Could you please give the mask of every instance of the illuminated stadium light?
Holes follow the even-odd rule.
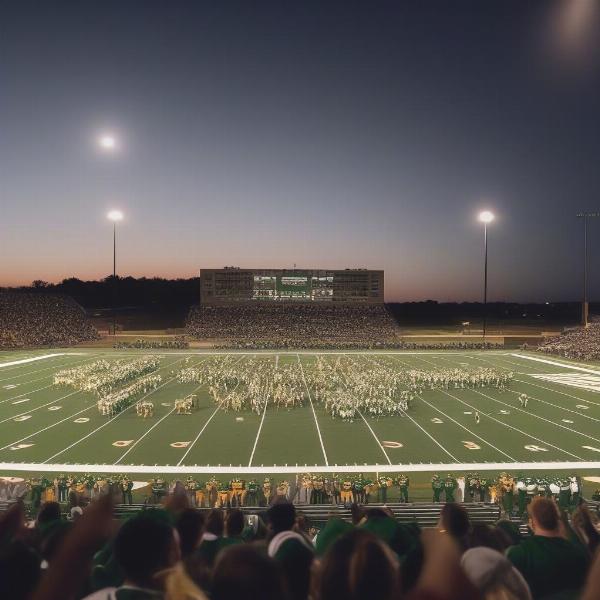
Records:
[[[117,147],[117,142],[116,138],[112,135],[108,134],[103,134],[98,139],[98,143],[100,147],[104,150],[115,150]]]
[[[123,220],[124,216],[121,210],[112,210],[107,214],[108,219],[114,222],[117,222]]]
[[[491,223],[494,219],[495,218],[494,214],[490,211],[486,210],[481,212],[478,217],[479,221],[484,223],[486,224]]]

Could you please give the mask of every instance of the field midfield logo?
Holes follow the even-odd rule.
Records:
[[[122,440],[118,441],[114,441],[112,445],[116,447],[124,447],[128,446],[133,443],[134,440]]]
[[[402,448],[403,444],[399,442],[393,441],[382,441],[381,443],[383,447],[388,448]]]
[[[171,447],[176,448],[184,448],[188,447],[191,442],[189,441],[177,441],[179,442],[174,442],[170,444]]]
[[[464,441],[462,442],[464,446],[464,447],[470,450],[479,450],[482,448],[479,445],[471,441]]]
[[[530,451],[535,452],[548,452],[547,448],[542,447],[534,444],[529,444],[524,446],[524,448]]]

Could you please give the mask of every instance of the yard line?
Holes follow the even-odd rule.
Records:
[[[9,381],[20,378],[26,376],[35,374],[41,372],[51,370],[56,370],[64,366],[78,364],[90,359],[87,358],[82,360],[73,362],[69,361],[59,363],[49,367],[45,367],[41,369],[37,369],[32,371],[25,371],[19,375],[15,375],[7,378],[0,379],[0,383],[5,381]],[[99,354],[96,354],[92,356],[99,356]],[[12,368],[7,370],[13,370]]]
[[[122,461],[125,457],[133,448],[137,446],[139,442],[143,439],[156,427],[176,410],[175,405],[174,408],[165,415],[151,427],[138,439],[131,445],[119,459],[114,462],[117,464]],[[198,390],[204,386],[203,382],[191,391],[189,395],[196,393]],[[197,366],[201,364],[207,360],[206,358],[193,365]]]
[[[508,458],[509,459],[516,462],[516,459],[512,457],[502,450],[498,448],[484,438],[475,433],[465,426],[447,414],[443,411],[427,401],[419,395],[416,395],[419,399],[444,416],[462,428],[470,434],[492,448]]]
[[[257,433],[252,450],[249,461],[248,466],[252,466],[252,462],[258,442],[263,425],[265,418],[268,403],[268,399],[265,397],[265,403],[263,412]]]
[[[285,473],[294,474],[303,472],[298,467],[282,466],[258,467],[223,466],[219,467],[212,465],[201,466],[193,465],[176,466],[170,465],[129,465],[56,463],[50,464],[15,462],[0,462],[0,471],[25,472],[29,471],[51,473],[61,472],[82,473],[100,473],[149,474],[164,473],[191,474],[214,474],[216,469],[222,474],[230,474],[234,475],[279,474]],[[421,472],[510,471],[551,470],[554,474],[557,470],[568,471],[585,469],[596,470],[600,468],[600,461],[530,461],[529,462],[479,463],[417,463],[386,465],[367,465],[315,466],[310,469],[312,473],[362,473],[369,472],[392,473],[400,471],[409,472]]]
[[[31,434],[0,448],[0,450],[4,450],[10,447],[22,442],[30,439],[49,429],[50,429],[84,412],[91,410],[95,406],[90,406],[64,418]]]
[[[596,422],[600,422],[600,419],[591,416],[586,414],[569,409],[560,405],[557,405],[552,403],[533,396],[529,396],[527,397],[536,401],[556,408],[588,419]],[[513,390],[508,389],[507,392],[519,395],[520,392]]]
[[[36,357],[6,362],[0,363],[0,369],[7,369],[2,371],[3,373],[6,372],[23,367],[34,362],[47,359],[53,359],[57,357],[63,356],[68,353],[55,353],[48,355],[44,355]],[[5,368],[10,366],[11,368]]]
[[[515,410],[534,417],[535,418],[542,420],[555,426],[572,432],[600,443],[600,439],[584,433],[578,431],[565,425],[562,425],[546,418],[531,412],[522,409],[516,406],[503,402],[485,394],[473,388],[472,391],[489,399],[500,404],[511,408]]]
[[[454,460],[459,463],[459,460],[446,449],[443,445],[438,442],[438,440],[431,435],[412,417],[407,412],[403,411],[406,416],[433,441],[447,454]],[[467,429],[451,417],[436,407],[432,407],[438,412],[465,429]],[[405,366],[409,367],[411,366],[403,361],[399,360],[399,358],[395,357],[396,362],[399,362]],[[416,396],[426,404],[430,404],[423,399],[420,395]],[[500,451],[503,455],[508,456],[504,452]],[[491,446],[491,443],[485,442],[486,443]]]
[[[377,437],[375,433],[360,410],[357,409],[357,411],[360,416],[361,417],[371,433],[378,444],[384,455],[389,464],[391,465],[393,464],[388,455],[386,451],[380,441]]]
[[[536,387],[559,394],[564,395],[578,401],[600,406],[600,403],[598,403],[564,392],[560,390],[554,390],[556,389],[546,387],[536,383],[523,380],[519,380],[515,379],[515,381]]]
[[[325,449],[323,440],[321,432],[312,400],[309,388],[306,381],[303,367],[300,358],[299,353],[296,353],[298,363],[300,367],[302,379],[308,394],[309,400],[315,423],[320,443],[326,466],[329,466],[327,455]]]
[[[497,419],[488,413],[485,413],[467,402],[455,396],[444,390],[439,390],[475,411],[477,411],[482,415],[487,417],[508,428],[518,432],[525,436],[552,447],[579,460],[583,460],[582,458],[574,454],[537,437],[531,434]]]
[[[565,395],[579,401],[594,405],[600,406],[600,403],[594,402],[593,401],[577,397],[567,393],[540,385],[532,382],[520,379],[515,379],[513,381],[533,386],[549,391]],[[512,370],[494,362],[483,359],[478,359],[492,365],[511,372]],[[564,410],[570,410],[561,406],[546,402],[548,404]],[[525,374],[524,375],[534,378],[539,374]],[[447,359],[443,359],[452,364],[456,364],[448,359]],[[544,402],[542,399],[531,397],[541,402]],[[508,391],[512,393],[519,393],[509,389]],[[509,362],[508,364],[517,364],[515,363]],[[581,415],[581,413],[577,413],[575,414]],[[542,380],[546,381],[548,380],[544,379]]]
[[[456,462],[460,461],[452,454],[439,442],[428,432],[410,415],[406,412],[403,411],[406,417],[407,417],[428,437],[449,456]]]
[[[543,358],[526,355],[519,354],[515,353],[511,353],[511,356],[526,360],[538,362],[549,365],[572,369],[573,370],[581,371],[598,375],[600,373],[600,369],[592,369],[588,367],[584,367],[567,363],[559,362],[555,360],[551,360]]]
[[[483,415],[510,429],[514,430],[530,438],[550,446],[579,460],[583,460],[582,458],[572,453],[534,436],[502,421],[489,414],[478,411]],[[470,404],[445,390],[437,388],[443,393],[453,398],[475,411],[478,409]],[[431,365],[435,365],[429,361],[423,359],[419,359]],[[506,405],[512,407],[512,405]]]
[[[59,398],[53,400],[47,403],[19,414],[14,415],[10,417],[0,420],[0,424],[13,420],[18,417],[26,415],[41,409],[47,406],[52,405],[73,395],[79,393],[79,390],[76,390],[68,394]]]
[[[85,440],[93,435],[108,425],[135,406],[136,402],[143,400],[168,384],[176,378],[176,375],[156,388],[140,398],[135,402],[101,425],[94,430],[68,446],[53,455],[44,461],[42,463],[46,463]],[[170,368],[179,362],[182,362],[185,358],[181,359],[161,368]]]
[[[49,388],[53,386],[53,384],[49,384],[49,385],[27,392],[25,392],[16,396],[11,397],[0,401],[0,404],[15,400],[24,396],[27,396],[35,393]]]
[[[216,408],[206,422],[200,431],[186,450],[182,457],[179,461],[176,466],[180,466],[183,461],[184,460],[203,433],[216,414],[217,414],[223,404],[231,395],[235,391],[239,385],[239,382],[230,393],[224,398],[220,401]]]
[[[122,461],[128,453],[143,439],[156,427],[164,420],[169,416],[175,411],[175,407],[160,419],[151,427],[139,438],[134,442],[124,454],[115,461],[115,465]]]
[[[200,431],[188,447],[176,466],[181,466],[182,463],[199,439],[209,424],[218,412],[223,404],[239,386],[239,381],[234,389],[224,398],[219,403]],[[244,357],[243,355],[233,364],[238,364]]]
[[[55,384],[52,383],[47,386],[30,391],[22,393],[12,397],[6,399],[0,400],[0,404],[26,396],[51,387]],[[27,385],[53,376],[54,375],[46,375],[46,376],[33,380],[32,380],[18,384],[19,386],[23,385]],[[91,359],[87,359],[76,363],[70,363],[74,365],[81,364],[81,362],[85,362]]]

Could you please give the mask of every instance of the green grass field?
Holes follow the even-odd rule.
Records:
[[[131,408],[111,418],[99,415],[94,395],[52,385],[54,372],[67,367],[85,364],[102,357],[108,360],[152,353],[89,349],[0,352],[0,473],[31,471],[159,473],[280,473],[322,470],[353,471],[429,472],[454,470],[527,471],[546,469],[593,474],[600,466],[600,368],[530,353],[504,352],[414,352],[352,353],[358,361],[384,360],[399,369],[463,366],[492,366],[516,373],[509,391],[502,393],[494,388],[434,390],[425,391],[405,417],[361,418],[350,423],[329,417],[320,405],[310,402],[289,411],[269,407],[262,414],[222,412],[201,386],[179,384],[174,375],[190,356],[189,366],[202,363],[211,352],[160,352],[163,384],[148,397],[155,405],[154,417],[144,420]],[[298,363],[309,369],[316,353],[261,353],[265,360]],[[191,415],[176,415],[173,401],[192,391],[199,395],[200,407]],[[524,391],[530,398],[527,409],[521,407],[517,395]],[[480,423],[475,422],[474,411],[481,415]],[[241,361],[254,354],[238,354]]]

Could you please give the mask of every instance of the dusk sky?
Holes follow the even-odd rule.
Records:
[[[492,300],[547,301],[579,299],[582,273],[582,224],[576,212],[600,210],[600,3],[595,0],[543,1],[315,1],[99,1],[5,2],[0,10],[0,285],[25,284],[35,279],[100,278],[112,272],[112,227],[105,214],[116,207],[126,214],[119,228],[119,274],[139,276],[191,277],[202,267],[253,267],[370,268],[386,270],[386,300],[477,300],[482,296],[483,228],[476,217],[486,207],[498,215],[490,230],[489,296]],[[591,298],[600,301],[600,218],[590,222]],[[107,131],[118,139],[116,152],[101,151],[96,138]]]

